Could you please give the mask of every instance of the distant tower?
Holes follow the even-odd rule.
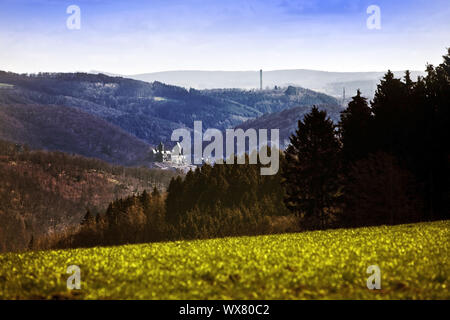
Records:
[[[262,68],[260,71],[260,90],[264,89],[263,88],[262,72]]]
[[[345,104],[345,87],[343,87],[343,104]]]

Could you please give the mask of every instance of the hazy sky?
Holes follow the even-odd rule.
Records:
[[[239,70],[312,69],[331,71],[377,71],[410,69],[423,71],[427,62],[437,64],[441,62],[441,57],[450,45],[450,0],[346,0],[223,0],[219,1],[181,0],[126,0],[121,1],[105,0],[72,0],[68,1],[48,0],[0,0],[0,70],[19,72],[60,71],[82,71],[99,70],[113,73],[132,74],[170,70]],[[69,30],[65,23],[69,16],[66,12],[68,5],[77,5],[81,10],[81,30]],[[365,22],[369,16],[366,11],[370,4],[381,8],[381,30],[369,30]]]

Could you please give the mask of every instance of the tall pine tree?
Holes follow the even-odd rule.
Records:
[[[283,180],[286,190],[285,202],[287,207],[302,218],[305,227],[324,228],[337,203],[339,187],[338,175],[339,171],[339,143],[335,133],[335,127],[332,120],[328,118],[325,111],[319,111],[317,107],[313,107],[310,113],[306,114],[303,120],[298,121],[298,129],[290,138],[290,144],[286,150],[284,166],[282,172]]]
[[[372,140],[370,132],[373,120],[370,107],[368,106],[367,99],[361,96],[360,90],[358,90],[356,94],[349,103],[347,108],[341,113],[341,119],[339,125],[339,129],[342,145],[342,153],[344,162],[346,166],[355,161],[367,157],[372,148]]]

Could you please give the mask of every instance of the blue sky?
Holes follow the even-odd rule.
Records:
[[[130,74],[170,70],[239,70],[314,69],[330,71],[376,71],[412,69],[423,70],[427,62],[436,64],[441,62],[441,57],[450,45],[450,6],[448,0],[373,1],[357,0],[350,1],[338,0],[232,0],[222,1],[178,0],[130,0],[126,1],[82,0],[61,1],[55,0],[0,0],[0,70],[19,72],[57,71],[83,71],[98,70],[115,73]],[[69,30],[66,26],[67,15],[66,8],[70,5],[78,5],[81,10],[81,30]],[[381,30],[369,30],[365,24],[369,14],[365,11],[369,5],[378,5],[381,11]]]

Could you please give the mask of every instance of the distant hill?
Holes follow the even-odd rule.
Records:
[[[300,106],[289,109],[283,110],[279,112],[268,114],[245,122],[236,127],[246,130],[250,128],[258,129],[262,128],[267,129],[279,129],[280,148],[285,149],[289,143],[289,138],[291,134],[293,134],[298,127],[298,120],[302,120],[305,115],[311,110],[312,106]],[[325,110],[330,118],[336,123],[339,121],[340,113],[343,109],[342,107],[334,105],[316,105],[321,110]]]
[[[263,71],[263,86],[273,88],[274,86],[285,87],[289,85],[302,87],[325,93],[332,96],[342,99],[343,93],[343,88],[345,88],[347,97],[355,95],[357,89],[360,89],[365,97],[372,98],[377,85],[387,70],[380,72],[331,72],[302,69],[295,70],[285,70]],[[147,82],[158,81],[173,85],[189,88],[203,89],[226,88],[254,89],[259,87],[259,71],[167,71],[165,72],[160,72],[129,75],[126,77]],[[420,71],[412,71],[411,75],[413,79],[420,75],[426,74]],[[403,77],[404,71],[394,71],[395,77]]]
[[[279,87],[268,90],[261,90],[225,89],[218,89],[206,90],[200,91],[205,95],[218,99],[227,101],[231,101],[240,105],[249,107],[257,110],[259,114],[256,116],[260,116],[264,114],[272,113],[298,106],[326,105],[339,105],[339,101],[331,96],[300,87],[289,86],[287,87]]]
[[[298,87],[289,87],[266,90],[250,90],[234,89],[204,90],[186,89],[157,82],[150,83],[119,77],[112,77],[101,74],[69,73],[44,73],[33,75],[21,75],[13,73],[0,72],[0,104],[3,108],[4,118],[13,121],[2,135],[6,138],[36,144],[43,148],[55,149],[79,153],[84,150],[82,154],[124,164],[134,161],[140,161],[144,155],[136,149],[147,150],[147,146],[115,130],[116,126],[131,135],[151,145],[155,145],[162,141],[171,146],[170,138],[173,130],[181,127],[192,128],[194,120],[202,120],[204,128],[216,128],[221,130],[234,127],[245,121],[262,116],[263,114],[276,112],[297,106],[318,104],[339,105],[336,99],[327,95]],[[87,146],[78,145],[86,139]],[[118,146],[109,142],[118,140]],[[86,114],[97,117],[90,119]],[[93,136],[93,140],[89,142],[89,136]],[[89,134],[81,131],[91,130]],[[41,109],[37,106],[48,106]],[[73,140],[80,137],[78,142]],[[105,121],[113,125],[106,125]]]
[[[50,105],[20,104],[0,104],[0,139],[26,144],[33,149],[55,150],[82,155],[88,157],[95,157],[111,163],[132,166],[149,164],[150,146],[146,143],[116,126],[96,116],[75,108]]]

